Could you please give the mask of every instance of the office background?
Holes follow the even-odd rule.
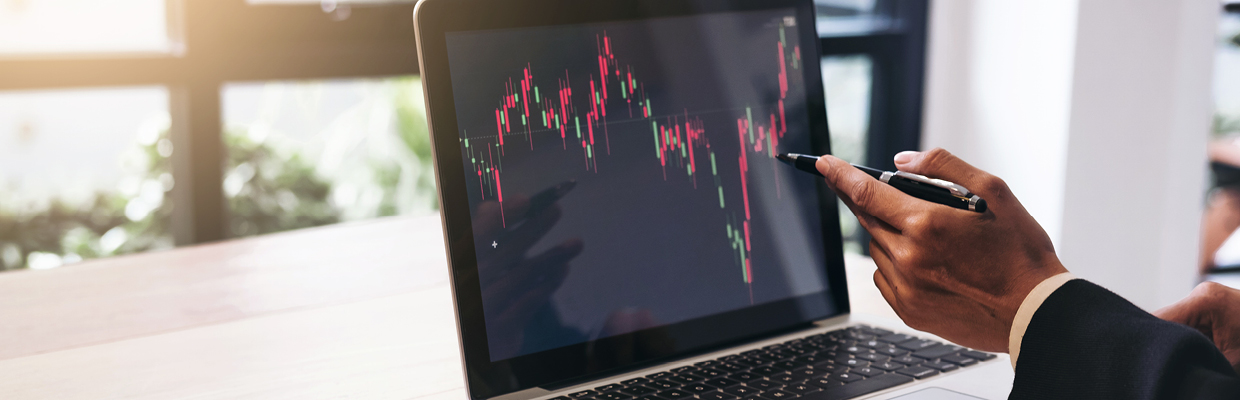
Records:
[[[198,0],[0,0],[0,270],[70,268],[84,260],[375,218],[431,214],[437,208],[408,1]],[[1067,267],[1152,309],[1185,295],[1197,280],[1200,220],[1207,187],[1206,142],[1240,132],[1240,17],[1215,0],[1191,0],[1134,4],[1118,0],[1060,0],[1032,3],[906,0],[818,0],[830,124],[837,153],[853,161],[891,169],[890,156],[900,150],[941,146],[1005,178],[1051,235]],[[861,252],[866,239],[854,221],[845,219],[850,251]]]

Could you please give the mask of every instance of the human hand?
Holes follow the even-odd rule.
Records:
[[[875,284],[900,318],[911,327],[933,333],[962,345],[994,352],[1007,352],[1011,325],[1018,308],[1030,291],[1045,279],[1066,271],[1056,256],[1048,235],[1022,206],[1002,180],[970,165],[941,148],[925,152],[903,152],[896,156],[896,166],[903,171],[951,181],[966,187],[986,200],[990,208],[984,213],[961,210],[915,198],[879,181],[833,156],[820,157],[817,166],[831,187],[858,218],[862,226],[871,234],[870,252],[878,268],[874,275]]]
[[[1178,302],[1156,311],[1153,315],[1168,321],[1183,324],[1198,330],[1211,339],[1235,369],[1240,374],[1240,291],[1214,282],[1205,282],[1200,284],[1186,297]]]

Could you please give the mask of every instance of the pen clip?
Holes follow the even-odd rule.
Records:
[[[952,195],[963,198],[969,198],[972,194],[967,188],[949,181],[938,179],[929,178],[921,175],[909,173],[901,171],[895,171],[893,175],[909,180],[942,188],[950,191]]]

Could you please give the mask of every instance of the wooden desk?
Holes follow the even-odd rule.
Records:
[[[320,228],[148,254],[102,259],[50,270],[0,273],[0,399],[120,399],[213,398],[304,399],[326,398],[393,399],[465,399],[439,218],[394,218]],[[852,303],[859,312],[895,317],[872,284],[873,263],[862,257],[848,258]]]

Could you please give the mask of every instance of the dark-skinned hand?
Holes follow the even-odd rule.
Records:
[[[1240,291],[1214,282],[1200,283],[1186,298],[1153,313],[1158,317],[1168,321],[1183,324],[1198,330],[1211,339],[1235,369],[1240,374]]]
[[[875,284],[896,313],[911,327],[932,333],[962,345],[992,352],[1007,352],[1011,326],[1018,308],[1030,291],[1045,279],[1066,271],[1056,256],[1048,235],[1024,208],[1001,179],[974,167],[941,148],[925,152],[905,152],[895,156],[898,170],[946,180],[962,185],[987,200],[989,209],[984,213],[957,209],[915,198],[877,180],[833,156],[822,156],[816,165],[829,185],[858,218],[862,226],[871,234],[870,252],[878,268],[874,275]]]

